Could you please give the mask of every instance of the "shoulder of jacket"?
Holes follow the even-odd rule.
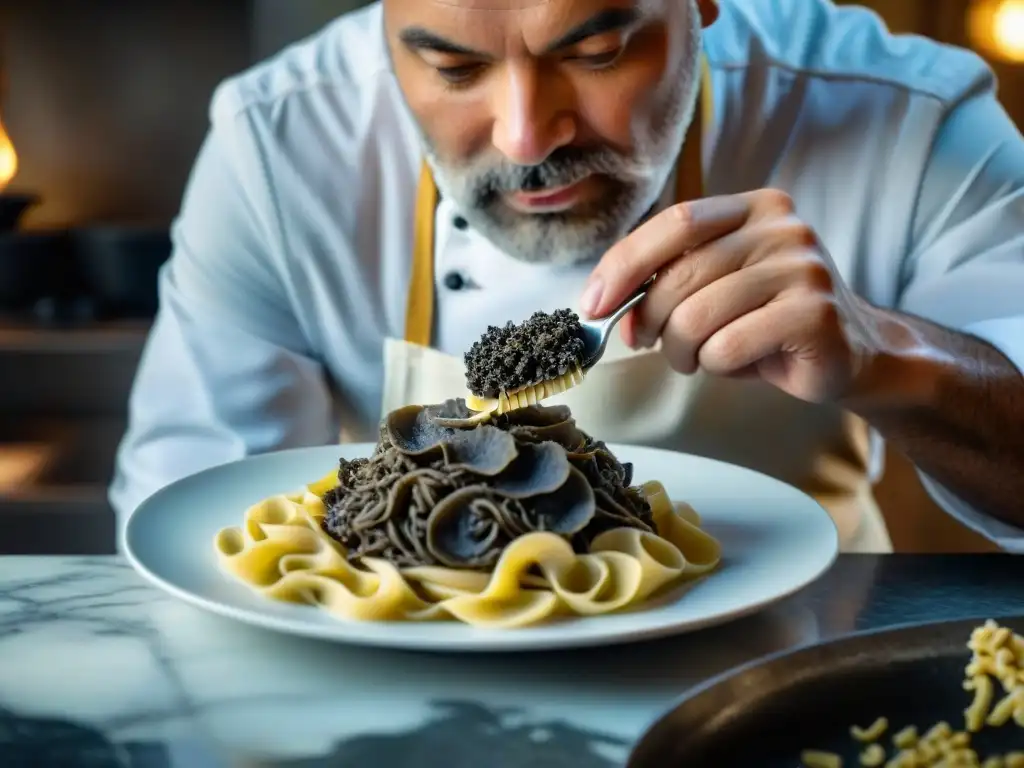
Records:
[[[232,120],[246,114],[276,113],[284,103],[317,100],[327,92],[335,103],[357,109],[367,91],[372,91],[376,82],[390,79],[380,0],[371,5],[343,15],[312,35],[291,45],[265,60],[222,81],[215,90],[210,104],[210,118],[213,123]]]
[[[728,69],[770,67],[792,72],[794,76],[825,79],[862,81],[929,96],[946,103],[956,102],[973,92],[994,87],[994,74],[981,57],[968,50],[940,43],[923,36],[891,33],[880,16],[871,10],[856,6],[838,6],[829,0],[721,0],[721,17],[705,34],[705,46],[711,68]]]

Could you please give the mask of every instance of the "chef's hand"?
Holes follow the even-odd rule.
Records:
[[[660,338],[663,351],[674,370],[691,374],[698,369],[724,376],[756,376],[797,398],[813,402],[835,401],[850,394],[858,375],[877,353],[872,331],[874,308],[852,293],[835,272],[814,231],[796,215],[791,199],[781,191],[767,189],[743,194],[708,198],[674,206],[651,218],[606,253],[591,275],[580,306],[592,318],[607,315],[650,276],[658,275],[645,300],[621,321],[623,339],[630,347],[651,346]]]

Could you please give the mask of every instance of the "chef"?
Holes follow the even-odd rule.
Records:
[[[917,38],[891,36],[874,14],[817,0],[381,0],[220,85],[212,99],[211,123],[173,228],[174,253],[160,275],[160,308],[137,373],[110,498],[122,522],[150,493],[192,472],[257,453],[348,440],[374,440],[381,414],[407,403],[435,402],[464,393],[463,353],[490,326],[567,306],[587,317],[603,317],[647,277],[658,275],[647,300],[625,320],[608,354],[582,385],[560,396],[585,430],[606,441],[646,444],[718,458],[775,476],[814,495],[836,522],[844,551],[885,552],[892,546],[872,494],[885,441],[914,460],[929,491],[949,513],[1012,551],[1024,545],[1024,140],[997,102],[992,74],[974,54]]]

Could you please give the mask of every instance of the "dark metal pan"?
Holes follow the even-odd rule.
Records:
[[[860,745],[850,735],[851,724],[866,728],[880,716],[887,717],[890,727],[881,743],[893,757],[891,734],[913,724],[921,734],[940,721],[947,721],[955,731],[964,729],[964,711],[973,701],[973,692],[963,690],[964,670],[972,656],[967,644],[973,629],[990,617],[915,625],[849,635],[830,642],[769,656],[724,674],[691,691],[643,735],[630,757],[627,768],[798,768],[802,751],[812,749],[841,754],[844,766],[859,766]],[[982,758],[1024,748],[1024,731],[1011,720],[1005,727],[984,729],[971,737],[972,746]],[[1024,617],[994,618],[998,623],[1024,635]],[[996,701],[1004,694],[996,683]]]
[[[158,309],[158,276],[161,268],[171,254],[172,244],[168,229],[126,225],[103,225],[97,224],[73,231],[75,261],[88,293],[96,303],[99,314],[106,318],[152,317]]]
[[[28,310],[42,298],[63,296],[68,290],[68,273],[69,253],[67,233],[61,230],[51,231],[25,231],[5,232],[0,229],[0,312]]]

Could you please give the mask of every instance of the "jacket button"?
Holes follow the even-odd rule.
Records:
[[[461,290],[465,287],[466,281],[460,273],[456,272],[449,272],[444,277],[443,281],[446,288],[453,291],[457,291]]]

